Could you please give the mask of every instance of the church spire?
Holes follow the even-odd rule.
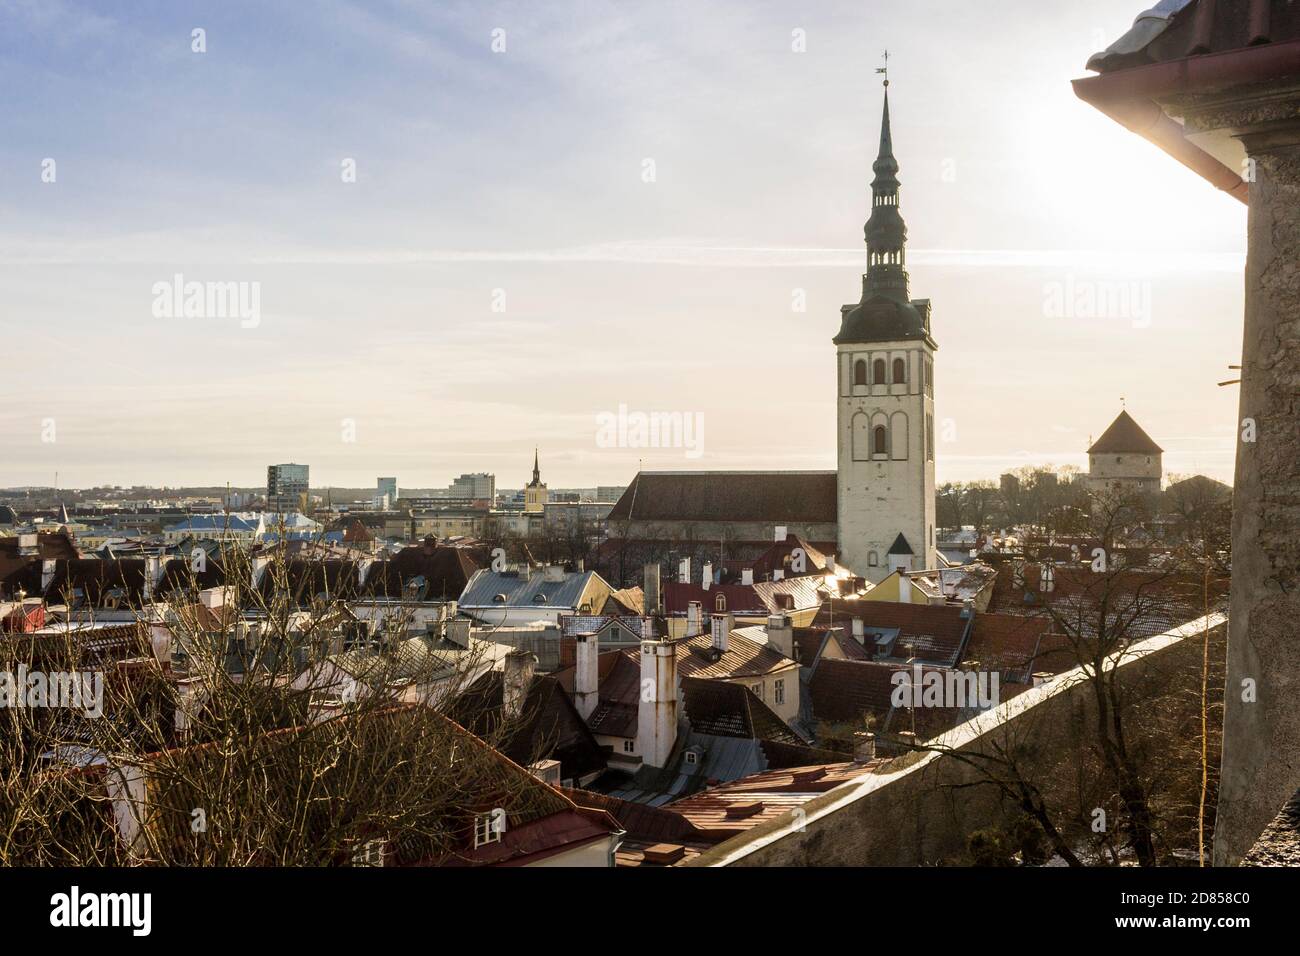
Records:
[[[871,184],[872,196],[872,211],[864,229],[868,253],[868,266],[864,281],[864,295],[874,292],[897,295],[906,301],[908,294],[908,279],[905,267],[906,226],[899,211],[899,165],[893,154],[888,95],[889,81],[885,67],[877,71],[885,74],[882,118],[878,156],[872,166],[874,177]]]
[[[532,476],[532,485],[536,486],[540,484],[540,478],[538,452],[536,445],[535,448],[535,458]]]

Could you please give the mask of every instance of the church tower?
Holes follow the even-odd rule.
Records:
[[[841,328],[833,340],[837,350],[838,397],[837,428],[838,464],[838,559],[853,572],[877,583],[897,568],[916,570],[936,567],[933,377],[933,356],[937,347],[931,335],[930,300],[909,298],[909,280],[905,265],[906,227],[899,210],[899,166],[893,155],[886,77],[879,154],[873,166],[872,207],[865,229],[867,260],[861,302],[841,307]]]
[[[532,479],[525,488],[525,513],[540,513],[544,511],[544,505],[549,501],[549,494],[546,484],[541,481],[539,465],[538,452],[535,447],[535,458]]]

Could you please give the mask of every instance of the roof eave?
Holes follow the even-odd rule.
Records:
[[[1296,74],[1300,56],[1300,40],[1290,40],[1117,70],[1071,81],[1076,96],[1149,141],[1219,189],[1248,205],[1248,185],[1236,172],[1184,137],[1183,126],[1168,116],[1155,100],[1162,96],[1212,90]]]

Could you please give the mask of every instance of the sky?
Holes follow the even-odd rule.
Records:
[[[1246,208],[1075,97],[1069,82],[1145,8],[1141,0],[998,0],[462,3],[374,2],[78,4],[64,0],[0,0],[0,111],[0,323],[6,357],[0,416],[0,485],[261,485],[270,462],[309,463],[313,486],[369,486],[382,474],[409,488],[444,485],[461,472],[494,471],[500,487],[522,486],[539,446],[543,478],[554,488],[627,483],[638,470],[835,468],[835,354],[840,305],[860,298],[870,174],[880,132],[882,50],[888,49],[891,115],[913,296],[933,300],[938,481],[985,479],[1027,464],[1086,465],[1085,449],[1124,406],[1165,450],[1165,472],[1231,479],[1237,387],[1219,387],[1241,354]],[[653,449],[601,436],[621,407],[627,415],[679,412],[695,425],[690,441]],[[227,282],[243,297],[243,311],[208,296]]]

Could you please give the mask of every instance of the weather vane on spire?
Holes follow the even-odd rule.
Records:
[[[889,84],[888,75],[888,64],[889,54],[887,48],[883,53],[884,66],[880,68],[876,68],[876,73],[884,75],[883,85],[887,88]]]

